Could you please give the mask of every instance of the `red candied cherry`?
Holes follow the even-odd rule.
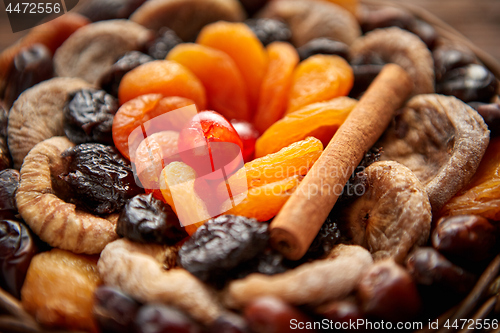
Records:
[[[242,152],[244,161],[247,162],[251,161],[254,157],[255,148],[255,144],[260,135],[257,129],[250,123],[246,121],[233,119],[231,123],[236,131],[240,137],[243,144],[243,148]]]

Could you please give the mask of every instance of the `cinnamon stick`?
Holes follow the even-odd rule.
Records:
[[[407,73],[400,66],[393,64],[387,64],[368,89],[336,133],[320,157],[270,225],[271,239],[271,245],[289,259],[298,260],[305,254],[337,200],[350,176],[366,152],[373,146],[389,124],[395,111],[400,108],[409,96],[413,88],[413,84]]]

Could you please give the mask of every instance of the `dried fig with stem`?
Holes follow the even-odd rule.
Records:
[[[61,153],[73,145],[66,137],[54,137],[37,144],[27,155],[20,172],[21,178],[16,195],[17,208],[23,219],[40,238],[52,246],[78,253],[94,254],[101,252],[105,245],[117,238],[115,227],[117,214],[109,215],[107,219],[93,215],[78,209],[75,205],[64,201],[58,195],[62,197],[68,196],[65,190],[63,181],[57,179],[64,171],[65,167]]]
[[[153,38],[153,33],[139,24],[125,20],[111,20],[90,24],[80,29],[68,38],[57,50],[54,56],[54,64],[55,70],[58,76],[72,77],[78,77],[96,85],[104,72],[108,71],[115,62],[128,51],[141,50],[149,40]]]
[[[392,258],[397,262],[402,262],[408,253],[414,246],[423,244],[427,241],[430,231],[432,214],[428,196],[423,186],[413,172],[403,165],[392,161],[376,162],[367,167],[364,172],[367,177],[367,184],[364,189],[364,194],[340,211],[339,216],[339,227],[351,237],[353,243],[364,246],[371,252],[375,260],[387,258]]]
[[[400,65],[410,76],[414,83],[413,95],[428,93],[434,93],[434,71],[432,54],[422,40],[414,34],[396,27],[390,27],[392,28],[380,29],[370,32],[364,36],[357,39],[351,46],[351,63],[355,65],[368,64],[377,64],[394,63]]]
[[[239,1],[235,0],[159,0],[155,1],[147,1],[137,10],[131,15],[130,20],[156,31],[165,26],[171,29],[184,41],[191,41],[195,39],[201,28],[210,23],[221,21],[235,22],[242,21],[245,17],[245,13]]]
[[[467,183],[475,173],[489,142],[489,132],[482,118],[475,110],[456,98],[433,94],[415,96],[409,101],[396,117],[377,144],[384,149],[382,160],[393,160],[403,164],[413,171],[425,188],[428,195],[434,212],[438,210]]]
[[[8,144],[14,163],[14,167],[18,169],[20,168],[24,158],[31,149],[38,143],[54,136],[60,136],[64,135],[64,122],[63,109],[69,93],[84,88],[91,88],[91,85],[83,80],[76,78],[54,78],[49,80],[42,82],[23,92],[14,104],[9,113],[8,120]]]
[[[324,1],[288,0],[283,0],[279,1],[272,1],[257,15],[261,17],[277,19],[285,22],[289,25],[292,32],[292,36],[291,40],[294,45],[299,47],[316,38],[325,37],[351,45],[361,34],[361,30],[355,17],[347,10],[335,4]]]

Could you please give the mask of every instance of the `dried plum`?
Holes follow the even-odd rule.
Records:
[[[102,90],[82,89],[70,94],[68,103],[64,106],[64,130],[66,135],[72,142],[77,144],[93,142],[108,144],[113,144],[112,131],[113,118],[118,108],[118,101],[112,96]]]
[[[139,194],[128,201],[121,212],[117,222],[117,232],[118,234],[134,241],[145,243],[175,244],[178,241],[188,236],[184,229],[180,225],[179,220],[170,206],[159,200],[153,197],[153,193],[148,194]]]
[[[495,137],[500,135],[500,103],[492,103],[488,104],[480,102],[472,102],[468,104],[475,109],[482,116],[490,131],[490,137]]]
[[[230,276],[236,279],[241,279],[253,273],[258,273],[268,275],[272,275],[282,273],[293,267],[293,263],[288,261],[282,254],[274,250],[270,249],[266,249],[265,251],[259,254],[251,260],[241,263],[231,272]]]
[[[447,45],[443,45],[433,50],[432,55],[433,56],[435,73],[436,81],[438,82],[442,81],[444,76],[450,71],[454,69],[466,66],[477,62],[473,53],[466,50],[459,49],[452,46]]]
[[[15,296],[19,298],[21,289],[30,263],[33,256],[38,252],[36,244],[30,231],[22,222],[11,220],[1,220],[0,225],[0,286]]]
[[[164,27],[159,30],[155,39],[147,46],[148,54],[155,59],[161,60],[165,59],[169,51],[182,42],[182,41],[173,30],[166,27]]]
[[[278,41],[288,42],[292,35],[289,25],[279,20],[263,18],[261,19],[250,19],[245,22],[254,33],[261,42],[265,46],[273,42]]]
[[[51,78],[53,75],[53,67],[51,51],[44,44],[34,44],[19,52],[14,59],[13,64],[8,76],[4,99],[7,107],[10,107],[22,92],[38,83]]]
[[[347,44],[327,38],[317,38],[310,41],[305,44],[297,49],[301,61],[313,55],[318,54],[337,55],[347,59],[349,52],[349,48]]]
[[[137,187],[131,166],[125,158],[121,156],[116,148],[95,143],[88,143],[73,147],[65,151],[62,155],[67,161],[68,169],[68,173],[62,176],[62,179],[66,181],[71,187],[75,195],[75,201],[83,207],[97,214],[105,214],[112,213],[120,209],[125,205],[126,201],[135,195],[141,193],[141,189]]]
[[[20,175],[18,170],[12,169],[7,169],[0,171],[0,211],[9,210],[13,211],[17,211],[15,199],[15,194],[19,185]]]
[[[228,215],[223,215],[207,222],[196,231],[186,243],[180,248],[178,259],[178,264],[203,281],[217,282],[217,278],[222,278],[227,272],[240,264],[253,258],[267,247],[269,238],[268,229],[268,225],[264,223],[260,223],[256,220],[240,216]]]
[[[382,69],[384,65],[378,64],[379,65],[369,64],[362,64],[358,65],[354,65],[352,66],[354,77],[354,84],[349,94],[349,98],[350,97],[359,99],[361,96],[368,88],[373,81],[378,75]]]
[[[164,332],[181,333],[200,333],[201,331],[200,327],[189,317],[178,309],[174,307],[161,304],[149,304],[140,308],[135,319],[135,332],[140,333],[160,333]]]
[[[335,245],[339,241],[340,237],[340,231],[338,227],[337,222],[333,218],[329,217],[323,224],[320,230],[310,246],[306,256],[312,258],[319,258],[329,254]]]
[[[138,51],[131,51],[126,53],[113,64],[103,75],[100,79],[99,82],[100,87],[111,95],[117,97],[118,97],[118,93],[119,85],[123,77],[126,73],[139,66],[143,64],[155,60],[148,55]]]
[[[438,35],[436,31],[433,26],[426,22],[421,20],[416,20],[414,24],[411,26],[410,31],[420,37],[430,50],[434,49],[438,38]]]
[[[252,16],[264,6],[269,0],[239,0],[248,14],[249,17]]]
[[[143,4],[147,0],[93,0],[85,2],[85,4],[79,12],[88,18],[93,22],[105,20],[128,18],[137,8]]]

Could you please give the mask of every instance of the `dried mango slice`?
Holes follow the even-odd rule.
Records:
[[[304,139],[309,136],[313,136],[322,141],[323,145],[326,146],[337,130],[357,103],[356,100],[346,97],[339,97],[327,102],[315,103],[307,106],[297,111],[287,115],[267,129],[261,137],[257,140],[255,156],[258,158],[278,151],[284,147],[286,147],[293,143]]]

